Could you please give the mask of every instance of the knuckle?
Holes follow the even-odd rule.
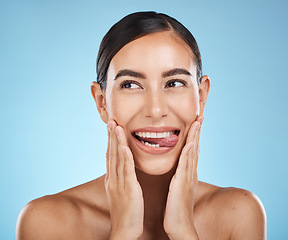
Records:
[[[113,184],[108,184],[107,188],[110,192],[115,190],[115,188]]]
[[[111,159],[111,153],[110,152],[106,152],[106,158],[107,160]]]
[[[115,191],[115,184],[112,183],[111,180],[109,180],[105,182],[105,186],[106,190],[109,190],[107,191],[111,192]]]
[[[104,181],[105,186],[106,188],[109,184],[110,179],[111,178],[107,177],[107,174]]]

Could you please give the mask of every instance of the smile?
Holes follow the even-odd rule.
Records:
[[[174,148],[178,141],[178,136],[180,132],[180,130],[174,128],[168,127],[162,127],[158,128],[150,128],[136,129],[138,130],[132,132],[132,135],[134,139],[137,146],[142,150],[148,153],[153,154],[162,154],[168,152]]]
[[[168,137],[175,132],[135,132],[135,135],[139,137],[148,138],[164,138]]]

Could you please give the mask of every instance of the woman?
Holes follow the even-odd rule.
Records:
[[[103,38],[97,60],[97,82],[92,82],[91,91],[102,120],[107,123],[108,135],[108,145],[106,158],[107,166],[107,174],[93,181],[51,196],[47,196],[30,202],[22,211],[19,217],[16,235],[17,239],[161,239],[262,239],[266,239],[266,221],[264,209],[258,198],[252,193],[245,190],[233,188],[223,188],[198,181],[197,171],[200,131],[204,119],[203,114],[210,87],[209,76],[202,76],[201,56],[195,39],[185,27],[174,19],[166,15],[153,12],[139,12],[127,16],[114,25]]]

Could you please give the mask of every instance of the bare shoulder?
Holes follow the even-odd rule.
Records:
[[[22,210],[18,218],[17,224],[16,235],[16,239],[22,240],[29,239],[61,239],[61,235],[66,231],[68,232],[68,229],[64,229],[71,224],[66,222],[70,221],[72,215],[77,215],[77,207],[75,203],[69,199],[64,197],[55,195],[47,196],[32,201],[27,204]]]
[[[205,188],[210,189],[209,194],[206,195],[207,201],[212,208],[217,210],[217,219],[229,228],[230,233],[229,239],[262,240],[266,239],[266,216],[264,208],[262,203],[258,197],[253,193],[247,190],[232,187],[224,188],[219,187],[208,184]]]
[[[107,214],[104,196],[102,193],[102,187],[100,183],[101,179],[97,179],[88,183],[87,183],[54,195],[49,195],[29,202],[22,210],[18,218],[16,230],[16,240],[37,239],[82,239],[92,239],[93,232],[89,230],[95,228],[93,227],[103,224],[105,225],[105,219],[107,219]],[[92,236],[84,236],[87,234]]]

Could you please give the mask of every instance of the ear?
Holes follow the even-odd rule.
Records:
[[[203,116],[204,112],[204,110],[206,103],[207,99],[210,89],[210,80],[208,76],[206,75],[204,75],[201,79],[201,83],[199,87],[199,96],[200,114],[198,115]]]
[[[101,118],[107,125],[109,118],[109,116],[107,110],[106,104],[105,95],[101,89],[100,86],[100,84],[96,82],[92,82],[91,87],[91,92],[97,107],[97,109],[99,113]]]

